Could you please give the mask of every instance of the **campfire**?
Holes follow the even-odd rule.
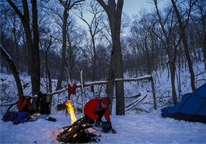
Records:
[[[95,137],[100,136],[100,135],[99,131],[94,128],[93,127],[92,125],[87,123],[87,120],[83,117],[82,117],[77,120],[74,111],[74,109],[71,103],[70,104],[70,100],[68,100],[66,104],[68,113],[70,114],[71,122],[71,126],[67,126],[62,128],[63,130],[57,137],[56,139],[61,142],[68,143],[85,143],[93,141],[94,142],[98,141],[100,140]]]
[[[69,114],[70,114],[71,120],[71,124],[72,124],[76,121],[77,121],[74,111],[74,108],[70,102],[70,100],[67,100],[67,103],[64,104],[67,106],[66,108]]]

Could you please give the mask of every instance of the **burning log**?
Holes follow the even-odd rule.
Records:
[[[68,143],[85,143],[93,141],[93,142],[100,141],[100,140],[95,137],[100,136],[100,134],[98,130],[94,129],[92,125],[88,123],[88,121],[83,117],[77,120],[75,115],[73,106],[72,105],[70,102],[70,100],[67,100],[66,104],[65,102],[66,108],[67,110],[70,115],[71,121],[72,126],[68,126],[64,127],[61,129],[59,130],[63,130],[57,137],[56,139],[61,142]]]
[[[95,130],[91,124],[88,124],[84,117],[83,117],[79,119],[70,126],[63,127],[64,131],[59,134],[56,139],[61,142],[68,143],[81,143],[94,142],[101,141],[96,137],[98,136],[96,132],[98,132],[98,130],[91,132],[89,132],[89,128],[93,128],[91,129]]]

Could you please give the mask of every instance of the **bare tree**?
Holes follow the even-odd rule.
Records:
[[[108,0],[108,1],[107,5],[103,0],[97,0],[102,7],[103,7],[106,12],[108,16],[111,33],[112,41],[112,47],[111,58],[109,74],[107,88],[107,94],[112,100],[113,96],[114,86],[114,82],[115,78],[123,78],[122,56],[122,55],[120,39],[121,21],[122,11],[124,0],[117,0],[117,4],[115,0]],[[124,87],[123,82],[116,82],[116,114],[119,115],[125,115],[125,111],[124,106],[125,108],[124,93]]]
[[[174,8],[174,10],[176,13],[178,19],[179,27],[180,30],[182,35],[183,44],[187,60],[188,60],[188,64],[189,70],[191,77],[191,86],[193,91],[195,91],[196,90],[195,85],[195,78],[193,69],[192,65],[193,66],[189,53],[187,38],[185,31],[185,27],[186,27],[189,20],[190,15],[191,11],[191,10],[193,6],[198,0],[195,0],[192,4],[192,0],[190,0],[190,2],[188,14],[188,18],[185,25],[183,25],[182,18],[174,0],[171,0],[172,4]]]
[[[92,81],[95,81],[96,79],[96,61],[97,57],[96,42],[95,38],[97,34],[101,32],[104,28],[105,27],[100,25],[100,20],[103,13],[103,9],[102,11],[101,7],[96,0],[91,0],[89,4],[86,3],[86,9],[91,15],[91,19],[90,21],[86,19],[86,17],[85,19],[81,9],[80,15],[76,15],[88,26],[90,35],[91,37],[91,53],[92,61],[91,59],[92,65]],[[91,91],[94,92],[94,85],[91,86]],[[90,46],[90,42],[88,42],[89,44]]]
[[[83,37],[83,36],[81,28],[80,28],[75,20],[75,19],[70,18],[71,22],[71,25],[70,23],[69,28],[67,34],[67,41],[68,45],[67,52],[67,58],[66,56],[67,62],[66,60],[67,65],[68,66],[66,66],[69,73],[70,78],[72,81],[74,74],[75,76],[76,68],[77,68],[76,65],[76,60],[79,55],[79,52],[80,50],[78,46],[83,40],[82,41]],[[78,75],[79,78],[79,73],[76,75]],[[79,72],[79,68],[78,71]]]
[[[168,18],[169,20],[169,17],[173,11],[171,7],[164,20],[163,18],[162,18],[158,8],[158,1],[156,0],[154,0],[154,2],[158,19],[158,21],[154,23],[154,26],[157,22],[160,24],[161,30],[164,36],[164,37],[159,36],[153,29],[151,30],[156,34],[163,44],[167,52],[169,60],[168,62],[169,64],[171,77],[172,89],[172,95],[174,103],[177,103],[177,98],[175,84],[175,74],[176,68],[175,64],[177,51],[177,47],[179,44],[181,39],[181,35],[177,41],[174,37],[176,35],[174,30],[177,23],[174,22],[174,18],[172,13],[171,19],[169,22]]]
[[[55,40],[51,34],[50,36],[47,37],[49,38],[41,39],[40,44],[40,46],[42,50],[44,56],[43,57],[42,72],[42,74],[43,72],[42,77],[44,73],[44,66],[46,70],[45,77],[46,75],[46,84],[47,82],[47,77],[48,75],[48,80],[49,88],[47,89],[47,93],[50,92],[51,94],[52,90],[51,77],[48,64],[48,53],[51,48],[53,43],[54,43]]]
[[[23,31],[22,33],[22,28],[23,28],[20,20],[18,17],[18,16],[14,10],[9,7],[11,6],[6,3],[3,3],[1,7],[1,12],[0,10],[1,16],[1,45],[5,47],[7,52],[9,53],[13,60],[16,64],[16,68],[19,73],[21,65],[20,60],[23,59],[23,58],[19,56],[24,53],[21,52],[21,48],[19,45],[20,42],[24,33]],[[3,65],[3,62],[2,63]]]
[[[195,26],[195,30],[198,31],[193,35],[197,35],[197,40],[200,44],[203,56],[204,66],[205,64],[205,70],[206,68],[206,5],[204,0],[201,0],[197,2],[196,9],[192,17],[193,22],[192,26],[196,25]]]
[[[149,12],[147,15],[145,10],[141,12],[142,17],[140,18],[133,17],[137,19],[134,20],[134,25],[132,26],[131,31],[135,36],[136,37],[135,42],[133,45],[138,45],[134,47],[136,47],[136,49],[134,52],[138,51],[139,55],[140,55],[138,60],[137,60],[142,66],[146,72],[147,74],[151,74],[151,73],[153,69],[154,63],[152,66],[152,62],[154,62],[154,59],[152,59],[151,55],[155,53],[152,50],[152,49],[154,46],[155,45],[153,41],[154,41],[154,35],[152,31],[149,29],[152,29],[153,19],[151,16],[152,16]],[[140,68],[139,70],[141,70]]]
[[[68,21],[69,12],[76,4],[80,3],[85,0],[74,0],[76,1],[70,0],[59,0],[59,1],[64,8],[63,16],[62,19],[63,23],[62,28],[62,35],[63,33],[62,37],[63,41],[62,48],[62,52],[61,56],[62,55],[60,67],[60,72],[58,78],[57,86],[56,90],[57,90],[61,89],[61,85],[63,77],[63,75],[65,68],[65,61],[66,45],[66,35],[68,28],[67,30],[69,23],[68,25],[67,19]]]
[[[18,91],[18,96],[20,96],[18,97],[23,96],[23,91],[20,79],[18,73],[14,64],[13,61],[10,56],[5,50],[2,45],[0,45],[1,49],[0,50],[0,55],[4,58],[11,69],[15,79]]]
[[[22,23],[23,24],[26,37],[27,46],[28,50],[28,55],[29,67],[31,76],[32,90],[32,95],[34,95],[38,93],[40,89],[40,69],[39,50],[39,35],[38,31],[37,6],[37,2],[36,0],[32,0],[31,2],[32,8],[32,30],[30,27],[30,21],[29,6],[27,0],[22,0],[23,8],[23,13],[21,13],[21,12],[18,8],[11,0],[6,0],[15,11],[20,18]]]

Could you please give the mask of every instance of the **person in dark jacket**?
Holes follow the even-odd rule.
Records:
[[[88,101],[85,106],[84,109],[85,118],[87,119],[90,124],[94,124],[94,121],[96,121],[95,125],[97,126],[101,126],[100,123],[101,121],[102,123],[102,118],[104,114],[106,120],[111,123],[110,120],[111,120],[110,116],[109,109],[108,107],[111,102],[109,97],[105,97],[101,99],[99,98],[95,98]]]

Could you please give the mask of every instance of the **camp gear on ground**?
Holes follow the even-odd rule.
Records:
[[[14,124],[17,124],[27,122],[29,121],[29,115],[31,114],[24,112],[19,112],[10,111],[6,112],[3,116],[3,121],[7,122],[10,121],[14,122]]]
[[[164,117],[167,117],[174,118],[178,120],[183,120],[191,122],[201,122],[206,123],[206,84],[204,84],[195,91],[192,93],[185,94],[182,98],[182,101],[178,103],[171,107],[169,106],[165,108],[162,109],[162,113],[160,114]]]
[[[28,116],[31,114],[24,112],[18,112],[18,114],[17,119],[14,120],[14,124],[24,123],[25,122],[29,122],[30,117]]]
[[[94,134],[95,136],[100,137],[101,135],[101,134],[97,129],[93,127],[88,127],[90,128],[84,129],[86,130],[90,133]]]
[[[6,112],[3,116],[3,121],[5,122],[12,121],[17,118],[18,114],[18,113],[13,111],[10,111]]]
[[[102,122],[102,132],[110,132],[108,131],[112,129],[111,122],[109,121],[105,121],[107,122]]]
[[[46,120],[54,122],[56,122],[56,119],[51,117],[46,117]]]
[[[38,120],[41,115],[40,113],[34,113],[34,114],[30,116],[30,121],[34,121]]]
[[[50,102],[48,98],[47,97],[46,98],[47,94],[42,94],[40,91],[38,94],[38,97],[33,99],[32,103],[32,107],[35,112],[37,113],[46,114],[50,114],[50,107],[49,109],[50,105]]]
[[[29,96],[20,96],[18,102],[17,103],[17,107],[19,111],[19,112],[23,112],[32,113],[32,109],[31,105],[30,98]]]

